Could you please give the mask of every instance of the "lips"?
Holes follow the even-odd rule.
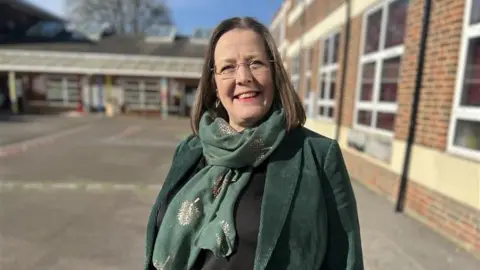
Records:
[[[260,93],[259,91],[248,91],[250,92],[245,92],[234,96],[235,99],[241,99],[239,100],[245,99],[249,99],[257,97]]]

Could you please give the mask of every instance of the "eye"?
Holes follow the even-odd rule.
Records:
[[[219,73],[228,73],[234,71],[235,71],[235,65],[227,65],[222,67],[221,67],[219,71],[221,72]]]
[[[251,62],[249,66],[250,66],[251,69],[258,69],[262,68],[266,66],[264,62],[257,60],[255,60]]]

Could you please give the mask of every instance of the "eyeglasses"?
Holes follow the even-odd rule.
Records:
[[[216,74],[222,77],[223,78],[233,78],[236,74],[240,65],[244,65],[248,67],[251,73],[255,75],[260,74],[262,74],[271,69],[269,63],[273,63],[276,61],[272,60],[264,61],[256,60],[248,62],[244,63],[230,64],[225,64],[224,66],[220,66],[220,67],[215,66],[211,70]]]

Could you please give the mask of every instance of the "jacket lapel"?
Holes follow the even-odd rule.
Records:
[[[172,163],[171,168],[166,178],[164,187],[163,188],[167,194],[174,188],[181,179],[183,179],[190,170],[199,160],[202,154],[202,148],[198,138],[196,137],[189,141],[186,145],[180,149]]]
[[[199,140],[195,137],[178,150],[174,159],[173,160],[171,167],[165,179],[164,184],[151,212],[147,228],[145,269],[148,269],[148,264],[151,260],[154,241],[157,235],[156,223],[158,210],[165,201],[168,195],[186,175],[201,157],[202,153],[202,149]]]
[[[259,234],[255,259],[254,270],[261,270],[265,269],[279,238],[292,202],[293,195],[295,191],[300,173],[300,168],[302,160],[302,148],[297,146],[294,134],[290,135],[280,145],[270,158],[270,162],[267,168],[265,188],[261,211]]]

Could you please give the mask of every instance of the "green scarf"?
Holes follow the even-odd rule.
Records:
[[[277,147],[285,135],[285,115],[283,109],[271,111],[266,120],[256,127],[239,132],[235,131],[223,118],[213,118],[207,111],[202,117],[200,122],[199,135],[207,165],[192,177],[174,197],[168,207],[159,230],[155,243],[153,255],[153,264],[157,269],[166,270],[176,270],[191,269],[202,249],[208,249],[217,257],[226,257],[232,254],[235,245],[236,233],[234,218],[234,207],[241,191],[247,184],[251,177],[252,169],[262,163]]]

